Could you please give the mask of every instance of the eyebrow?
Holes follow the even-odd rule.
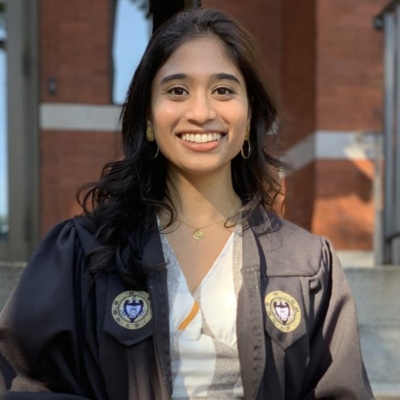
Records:
[[[174,80],[183,80],[188,78],[188,75],[183,73],[176,73],[178,74],[173,74],[165,76],[161,81],[160,84],[164,84]]]
[[[213,74],[213,78],[214,78],[218,80],[228,80],[238,83],[236,84],[240,84],[240,83],[239,79],[235,76],[231,74],[227,73],[215,73],[217,74]]]
[[[240,84],[240,82],[238,78],[232,74],[226,73],[220,72],[222,73],[216,73],[212,75],[212,78],[216,80],[227,80],[232,81],[238,84]],[[184,80],[190,78],[187,74],[181,73],[175,73],[177,74],[173,74],[165,76],[160,82],[161,85],[169,82],[175,80]]]

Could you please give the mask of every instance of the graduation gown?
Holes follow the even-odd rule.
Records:
[[[58,224],[47,236],[34,253],[23,274],[17,287],[0,315],[0,400],[88,400],[162,400],[171,398],[172,386],[169,346],[167,273],[158,231],[152,234],[142,252],[147,265],[154,265],[147,272],[147,293],[131,291],[125,287],[117,274],[103,273],[95,277],[86,269],[84,257],[97,245],[92,235],[85,229],[81,217]],[[245,400],[339,399],[346,400],[361,400],[373,398],[361,356],[354,301],[340,265],[327,240],[313,235],[270,213],[258,210],[243,228],[243,284],[238,296],[237,325],[238,346]]]

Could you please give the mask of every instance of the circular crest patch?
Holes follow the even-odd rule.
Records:
[[[151,320],[152,316],[149,300],[149,294],[143,291],[125,291],[115,298],[112,304],[112,315],[115,321],[124,328],[133,330],[141,328],[147,324]]]
[[[281,291],[275,291],[268,294],[265,298],[265,307],[268,316],[275,326],[278,329],[283,332],[292,332],[297,328],[301,320],[301,310],[296,300],[288,294]]]

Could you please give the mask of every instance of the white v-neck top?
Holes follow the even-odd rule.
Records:
[[[168,280],[171,366],[173,382],[173,390],[172,399],[207,399],[211,398],[226,399],[241,399],[244,395],[238,354],[236,328],[237,298],[242,282],[240,270],[242,261],[242,244],[241,229],[239,226],[231,235],[217,259],[193,295],[189,290],[183,273],[166,236],[161,234],[164,256],[167,263]]]

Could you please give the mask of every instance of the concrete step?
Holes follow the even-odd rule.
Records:
[[[376,385],[372,385],[372,387],[376,400],[400,400],[400,384],[398,385],[384,385],[374,384]]]
[[[21,262],[6,262],[0,261],[0,310],[2,309],[8,298],[11,292],[15,287],[26,264],[27,263]]]
[[[387,266],[370,268],[359,267],[355,268],[344,268],[356,301],[358,316],[361,346],[368,375],[374,390],[377,400],[400,400],[400,315],[398,311],[400,302],[400,267]],[[0,261],[0,309],[2,308],[12,290],[16,285],[26,263],[9,263]]]
[[[395,396],[399,397],[400,393],[400,315],[399,311],[400,297],[400,266],[383,266],[371,268],[344,268],[356,301],[361,344],[364,361],[370,381],[382,396]]]

